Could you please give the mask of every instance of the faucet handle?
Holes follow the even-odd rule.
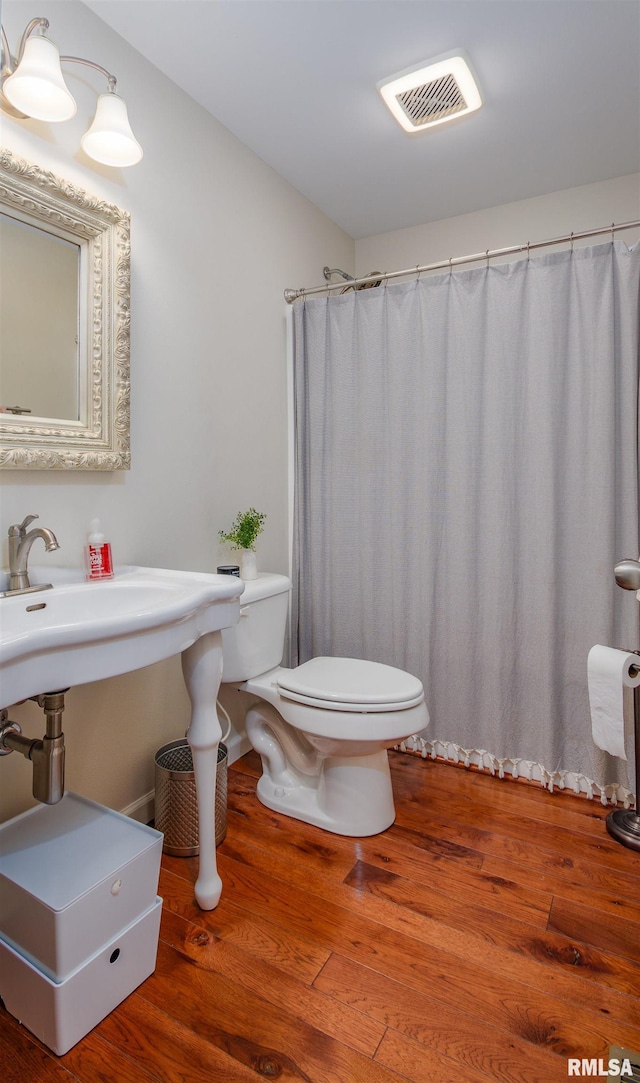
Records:
[[[14,536],[24,536],[30,523],[40,517],[35,514],[27,515],[21,524],[17,524],[10,527],[8,533],[10,537]]]

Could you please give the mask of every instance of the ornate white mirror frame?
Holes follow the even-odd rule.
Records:
[[[78,421],[0,413],[0,467],[51,469],[117,470],[130,468],[130,214],[97,198],[33,164],[14,156],[11,152],[0,147],[0,211],[77,243],[80,251],[79,321],[87,332],[81,337],[79,365],[80,404]]]

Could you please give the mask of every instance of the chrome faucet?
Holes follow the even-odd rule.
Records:
[[[45,544],[45,548],[47,552],[59,549],[59,544],[53,532],[47,528],[37,528],[27,531],[28,525],[39,517],[35,515],[28,515],[21,524],[10,526],[8,531],[9,543],[9,589],[6,593],[33,591],[51,588],[51,584],[32,587],[29,582],[28,569],[28,560],[32,545],[37,538],[41,538]]]

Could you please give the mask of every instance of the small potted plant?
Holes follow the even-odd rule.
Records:
[[[246,580],[257,578],[257,570],[255,544],[257,538],[264,528],[266,514],[258,512],[253,506],[247,511],[238,513],[229,532],[219,531],[220,542],[231,544],[232,548],[240,551],[240,573],[242,578]]]

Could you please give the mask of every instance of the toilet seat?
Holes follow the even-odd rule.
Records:
[[[380,663],[359,659],[320,656],[290,670],[282,670],[277,673],[276,686],[281,697],[307,706],[347,713],[386,713],[405,710],[417,706],[424,701],[423,685],[417,678],[399,669]]]

